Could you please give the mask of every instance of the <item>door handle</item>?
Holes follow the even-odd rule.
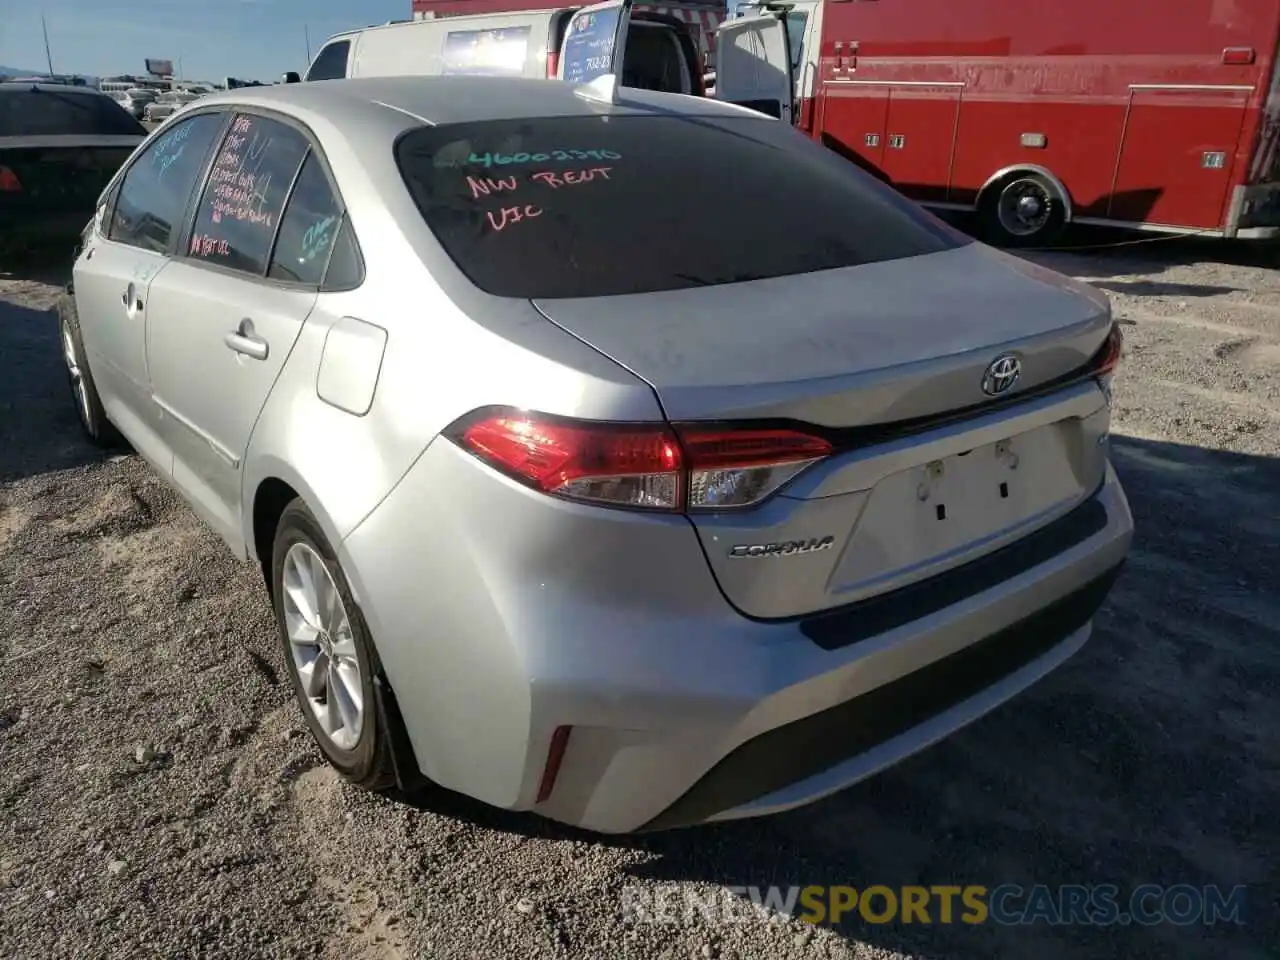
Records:
[[[269,354],[269,346],[267,341],[256,335],[252,321],[246,318],[242,320],[237,330],[227,333],[224,339],[225,345],[235,352],[259,361],[266,360]]]
[[[143,301],[139,298],[134,297],[134,291],[133,286],[131,283],[128,288],[122,293],[121,302],[127,311],[134,312],[141,312],[143,308]]]

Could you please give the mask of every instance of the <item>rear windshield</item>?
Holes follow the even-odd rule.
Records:
[[[395,159],[420,212],[446,251],[476,286],[494,295],[525,298],[577,298],[660,291],[784,276],[915,256],[954,248],[970,241],[906,199],[782,123],[771,119],[650,116],[594,116],[468,123],[417,129],[401,137]]]
[[[105,136],[128,135],[145,135],[145,129],[112,98],[99,93],[41,89],[33,90],[29,88],[0,90],[0,136],[97,135]]]

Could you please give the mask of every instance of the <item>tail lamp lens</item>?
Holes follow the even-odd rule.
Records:
[[[828,441],[798,431],[697,425],[621,424],[565,420],[521,411],[502,409],[482,411],[465,418],[445,433],[460,446],[489,465],[542,492],[571,500],[664,511],[740,508],[761,502],[831,451]]]
[[[1095,356],[1093,363],[1094,376],[1099,377],[1109,376],[1113,373],[1121,358],[1123,347],[1123,334],[1119,324],[1114,324],[1106,340]]]
[[[7,193],[21,192],[23,188],[19,179],[15,173],[7,166],[0,166],[0,192],[9,192]]]

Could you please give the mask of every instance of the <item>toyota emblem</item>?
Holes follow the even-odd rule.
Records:
[[[983,377],[981,386],[984,393],[993,396],[1001,395],[1011,389],[1018,380],[1021,372],[1021,363],[1018,357],[1012,354],[1004,354],[993,360],[987,367]]]

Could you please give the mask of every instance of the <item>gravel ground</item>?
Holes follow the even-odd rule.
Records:
[[[1178,240],[1095,252],[1037,254],[1036,259],[1110,290],[1129,342],[1118,382],[1115,453],[1139,526],[1133,557],[1084,650],[1044,683],[949,741],[852,790],[804,810],[762,821],[625,840],[595,840],[534,819],[490,812],[462,802],[434,811],[349,790],[322,765],[291,698],[258,573],[239,564],[135,456],[101,457],[81,442],[59,361],[53,305],[58,272],[29,266],[0,277],[0,958],[50,957],[605,958],[964,957],[1275,957],[1280,938],[1280,695],[1280,262],[1276,251]],[[817,929],[795,922],[625,924],[618,915],[623,887],[673,885],[701,892],[763,884],[1097,883],[1250,885],[1243,927],[996,927],[849,924]]]

